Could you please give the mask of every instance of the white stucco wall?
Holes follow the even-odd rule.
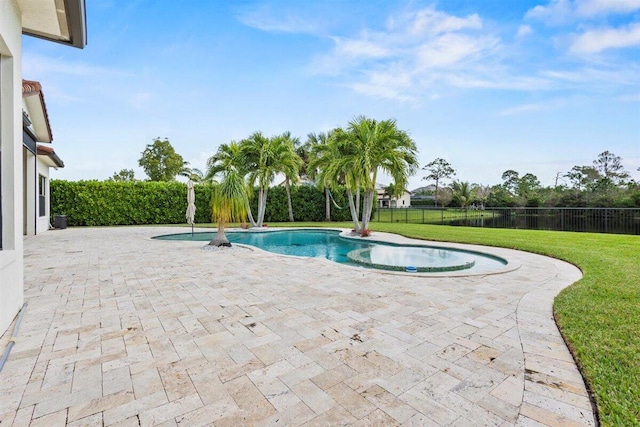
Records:
[[[411,205],[410,193],[406,192],[397,200],[397,207],[402,208],[409,208]]]
[[[0,335],[8,328],[23,303],[23,245],[22,241],[23,223],[23,187],[22,116],[21,53],[21,20],[18,8],[14,0],[1,0],[0,5],[0,134],[2,188],[2,214],[3,248],[0,252]]]
[[[49,179],[50,167],[43,162],[38,155],[36,182],[34,188],[36,204],[35,214],[36,220],[36,234],[38,234],[49,230],[50,218],[50,188]],[[45,193],[45,216],[39,216],[40,211],[39,202],[40,204],[39,191],[39,186],[38,177],[40,174],[46,178]]]

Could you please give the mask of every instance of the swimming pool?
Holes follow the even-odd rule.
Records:
[[[333,230],[303,229],[254,232],[240,231],[229,231],[225,233],[230,242],[249,245],[268,251],[286,255],[309,257],[322,257],[338,263],[388,270],[404,271],[409,267],[414,267],[417,272],[448,272],[462,270],[472,273],[490,272],[504,268],[507,263],[504,259],[479,252],[425,245],[400,245],[375,241],[364,241],[340,236],[341,231]],[[177,240],[210,241],[216,232],[201,232],[164,235],[153,237],[160,240]]]

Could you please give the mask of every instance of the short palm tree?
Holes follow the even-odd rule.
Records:
[[[218,223],[218,230],[216,234],[208,244],[212,246],[232,246],[224,233],[225,225],[230,222],[245,222],[247,213],[247,198],[244,180],[237,171],[232,169],[225,174],[222,182],[213,188],[212,205],[212,221]]]
[[[451,186],[452,194],[452,198],[459,204],[461,208],[466,209],[471,203],[473,199],[473,193],[471,184],[468,182],[454,181]]]
[[[204,178],[205,181],[212,182],[217,175],[221,174],[223,175],[229,172],[234,171],[238,173],[242,178],[244,183],[244,178],[247,174],[248,166],[242,150],[241,144],[237,142],[233,141],[228,144],[221,144],[216,153],[207,160],[207,172]],[[249,202],[252,192],[252,187],[247,185],[245,181],[246,207],[248,216],[251,226],[256,226]]]

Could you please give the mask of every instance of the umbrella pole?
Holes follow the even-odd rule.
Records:
[[[191,226],[192,230],[192,239],[194,236],[194,226],[192,222]]]

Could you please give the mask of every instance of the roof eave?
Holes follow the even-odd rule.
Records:
[[[69,39],[65,38],[57,37],[51,34],[43,33],[28,29],[22,29],[24,34],[54,42],[75,47],[81,49],[85,47],[87,43],[86,12],[85,7],[85,0],[64,0],[66,17],[69,31]]]

